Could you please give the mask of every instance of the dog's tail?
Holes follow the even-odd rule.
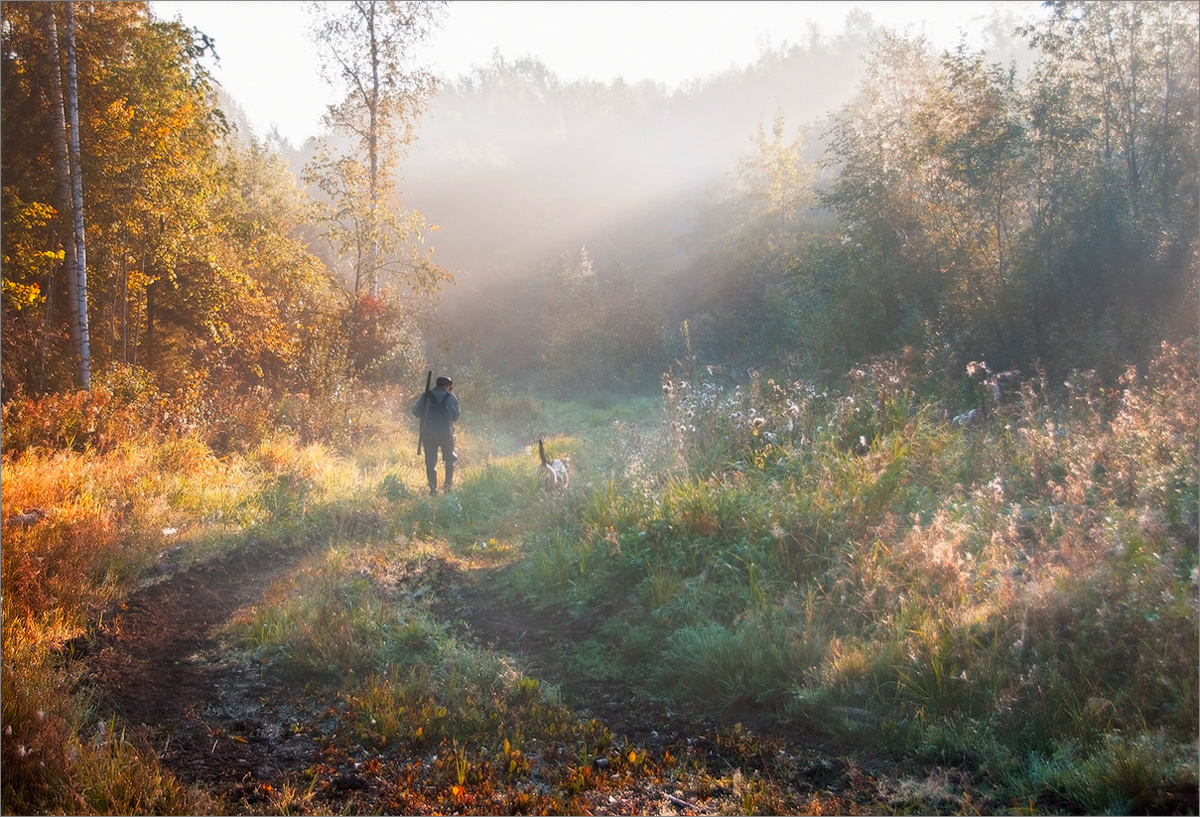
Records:
[[[550,466],[550,461],[547,457],[544,450],[543,440],[539,437],[538,444],[538,448],[540,460],[542,465],[546,466]]]

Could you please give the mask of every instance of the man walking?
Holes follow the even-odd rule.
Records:
[[[459,419],[460,411],[457,398],[452,392],[453,383],[450,377],[438,376],[435,388],[425,391],[412,408],[413,415],[421,418],[420,440],[424,447],[427,477],[431,497],[437,494],[437,467],[438,450],[441,449],[445,472],[444,491],[449,491],[453,488],[454,466],[457,456],[454,451],[454,423]]]

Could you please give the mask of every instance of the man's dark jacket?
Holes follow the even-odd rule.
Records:
[[[439,439],[451,436],[453,432],[453,423],[459,419],[460,414],[458,401],[455,395],[443,387],[437,387],[422,395],[412,408],[413,415],[421,418],[425,417],[425,405],[427,398],[432,400],[428,414],[428,422],[423,430],[423,438]]]

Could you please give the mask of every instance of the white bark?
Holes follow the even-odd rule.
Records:
[[[73,2],[66,2],[68,75],[67,104],[70,133],[70,164],[72,188],[72,206],[74,218],[74,238],[76,277],[75,300],[74,307],[78,316],[79,328],[77,348],[80,359],[81,382],[84,389],[90,389],[91,374],[90,367],[90,341],[88,323],[88,293],[83,211],[83,196],[81,154],[79,137],[78,92]]]
[[[60,214],[68,217],[72,212],[71,176],[68,152],[65,103],[62,81],[60,48],[53,4],[47,2],[43,7],[43,23],[47,46],[47,73],[50,85],[52,138],[55,170],[57,182],[54,203]],[[75,236],[72,218],[70,223],[62,222],[59,231],[59,238],[63,251],[62,270],[67,282],[71,336],[74,347],[78,352],[80,335],[78,315],[75,305],[78,300],[76,291],[78,282],[76,267]]]

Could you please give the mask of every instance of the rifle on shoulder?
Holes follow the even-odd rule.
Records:
[[[424,408],[419,430],[417,448],[417,456],[421,454],[424,430],[428,421],[429,409],[429,405],[432,398],[431,393],[432,371],[427,372],[427,378],[424,396]]]

